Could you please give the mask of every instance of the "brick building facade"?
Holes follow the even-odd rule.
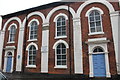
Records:
[[[120,7],[118,2],[109,2],[106,0],[87,0],[89,1],[81,2],[56,2],[41,6],[25,10],[10,14],[2,16],[2,24],[0,38],[1,38],[0,51],[0,67],[3,71],[4,72],[11,73],[15,72],[32,73],[38,73],[59,74],[75,74],[85,75],[91,77],[105,77],[109,78],[118,74],[119,70],[118,63],[118,53],[117,36],[118,24],[120,16],[119,13]]]

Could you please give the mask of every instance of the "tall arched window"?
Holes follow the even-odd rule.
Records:
[[[32,21],[30,27],[30,34],[29,38],[30,40],[33,39],[37,39],[38,26],[37,22],[36,21]]]
[[[29,48],[28,53],[28,65],[36,65],[36,52],[37,54],[36,47],[33,45],[32,44]]]
[[[67,61],[66,56],[66,46],[62,43],[58,44],[58,46],[56,48],[56,66],[66,66],[66,59]]]
[[[66,36],[66,20],[64,16],[59,16],[56,23],[56,35],[57,37],[62,36]]]
[[[15,40],[16,29],[15,25],[13,25],[10,27],[9,34],[9,42],[14,42]]]
[[[88,19],[89,17],[89,21],[90,33],[98,32],[102,32],[102,23],[100,11],[96,10],[92,10],[90,13]]]

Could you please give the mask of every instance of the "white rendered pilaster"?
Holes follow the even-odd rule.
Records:
[[[112,31],[114,43],[115,54],[116,58],[117,68],[118,73],[120,73],[120,62],[117,61],[120,61],[120,59],[118,49],[118,44],[119,46],[118,41],[118,26],[119,28],[118,23],[120,22],[119,19],[119,12],[114,12],[110,13],[111,24],[112,26]]]
[[[83,62],[82,58],[83,60],[82,53],[82,40],[81,29],[80,18],[74,18],[73,21],[73,31],[74,45],[74,67],[75,65],[74,70],[76,74],[83,74]],[[79,34],[79,35],[78,36],[78,34]]]
[[[18,44],[17,49],[18,47],[17,51],[16,64],[16,71],[21,71],[22,69],[22,60],[23,48],[24,34],[24,29],[26,21],[26,18],[25,18],[22,24],[22,27],[20,27],[19,32],[18,40]]]
[[[2,57],[3,47],[4,41],[5,31],[0,31],[0,71],[2,68]]]
[[[49,45],[49,29],[48,31],[49,26],[45,24],[45,26],[43,23],[42,36],[42,41],[41,54],[41,72],[44,73],[48,73],[48,55],[49,51],[48,53]]]

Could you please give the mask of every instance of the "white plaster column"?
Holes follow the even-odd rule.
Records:
[[[118,35],[118,65],[119,63],[118,68],[118,74],[120,74],[120,35]],[[118,34],[120,34],[120,14],[119,12],[119,17],[118,22],[119,20],[118,25]]]
[[[74,45],[74,67],[75,65],[74,70],[76,74],[83,74],[83,62],[82,58],[83,60],[82,53],[82,40],[81,27],[80,18],[79,17],[77,18],[73,18],[73,31]]]
[[[117,69],[118,73],[120,73],[120,62],[117,61],[120,61],[120,59],[118,49],[118,26],[119,28],[118,23],[120,23],[119,18],[119,12],[115,11],[117,12],[114,12],[110,13],[111,24],[112,26],[112,31],[114,43],[115,53],[116,57]]]
[[[4,42],[5,31],[0,31],[0,71],[2,68],[2,55]]]
[[[49,48],[49,24],[43,24],[42,31],[42,40],[41,53],[41,72],[44,73],[48,73],[48,56],[49,50],[48,52]]]
[[[21,71],[22,69],[22,60],[23,52],[23,48],[24,34],[24,29],[26,21],[26,18],[25,18],[22,24],[22,27],[19,28],[19,33],[18,40],[17,51],[16,64],[16,71]]]
[[[106,77],[111,77],[110,71],[109,64],[108,52],[105,52],[105,61],[106,65],[105,63],[106,67]]]
[[[89,76],[92,77],[93,77],[93,64],[92,53],[89,53],[89,61],[90,69]]]

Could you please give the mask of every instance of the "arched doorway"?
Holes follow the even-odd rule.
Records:
[[[12,54],[13,53],[9,52],[7,54],[7,61],[6,72],[11,72],[12,62]]]
[[[93,51],[93,55],[92,53],[93,57],[93,72],[95,77],[105,77],[106,75],[106,70],[105,61],[105,57],[104,50],[100,47],[98,46],[94,48]]]

